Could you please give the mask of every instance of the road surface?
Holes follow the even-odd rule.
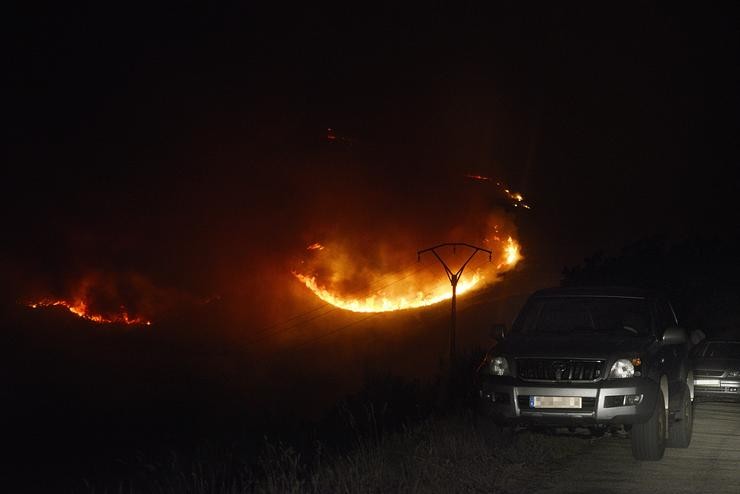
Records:
[[[642,462],[633,460],[629,438],[609,437],[596,440],[584,452],[570,459],[558,470],[547,475],[531,477],[525,481],[526,487],[517,488],[516,491],[548,494],[567,493],[631,494],[644,493],[682,493],[701,494],[740,493],[740,403],[701,402],[696,404],[693,437],[689,449],[666,449],[664,458],[657,462]]]

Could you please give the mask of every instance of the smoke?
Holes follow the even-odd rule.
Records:
[[[413,297],[423,286],[446,286],[443,271],[428,258],[417,264],[417,250],[444,242],[465,242],[494,250],[493,266],[499,264],[503,242],[516,234],[513,214],[504,210],[508,203],[493,182],[471,182],[457,166],[437,167],[420,175],[417,162],[404,163],[387,149],[355,144],[351,147],[337,146],[317,139],[308,145],[302,142],[279,151],[276,146],[246,146],[249,165],[238,167],[227,157],[208,157],[214,164],[207,173],[191,164],[179,178],[171,175],[166,167],[136,193],[149,201],[146,207],[113,200],[122,196],[121,189],[86,191],[91,208],[76,217],[61,208],[47,233],[37,233],[34,245],[19,256],[14,281],[24,279],[16,296],[26,300],[51,297],[84,299],[90,308],[104,314],[116,312],[122,307],[156,321],[188,305],[198,305],[218,295],[233,319],[266,325],[316,301],[290,273],[296,272],[314,276],[321,285],[350,297],[366,297],[381,291],[387,295]],[[469,268],[469,274],[487,265],[487,256],[479,256]],[[451,266],[464,261],[461,251],[450,257]],[[325,249],[307,250],[307,246],[319,242]],[[494,281],[497,275],[493,269],[485,281]],[[206,160],[196,154],[191,161]],[[413,276],[414,284],[403,280]]]
[[[492,262],[488,265],[488,255],[482,255],[472,261],[468,268],[469,279],[475,275],[485,282],[493,282],[506,263],[503,258],[509,237],[517,238],[513,215],[504,210],[505,203],[495,181],[474,182],[454,169],[421,176],[400,168],[390,168],[366,166],[351,166],[351,175],[344,169],[336,171],[329,168],[329,177],[309,188],[313,196],[304,204],[306,213],[301,226],[301,240],[292,269],[313,291],[323,291],[323,300],[329,300],[335,295],[343,300],[340,306],[369,304],[376,307],[417,306],[420,300],[438,299],[440,293],[449,291],[449,283],[433,257],[417,262],[417,251],[445,242],[462,242],[493,250]],[[452,269],[456,271],[473,251],[445,251]],[[322,248],[310,248],[318,243]]]

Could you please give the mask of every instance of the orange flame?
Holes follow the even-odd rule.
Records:
[[[293,271],[293,275],[322,300],[336,307],[353,312],[371,313],[395,311],[429,306],[452,298],[450,285],[437,270],[422,272],[419,268],[394,274],[395,280],[387,284],[388,275],[372,273],[370,278],[374,281],[373,285],[384,284],[380,289],[368,290],[362,295],[342,293],[340,287],[341,273],[346,261],[343,255],[332,252],[327,246],[327,262],[332,272],[327,278],[329,282],[322,282],[317,274],[305,274]],[[519,244],[511,237],[504,241],[497,236],[493,239],[498,245],[494,247],[495,263],[489,263],[486,254],[485,261],[480,260],[477,267],[469,267],[457,284],[457,294],[461,295],[495,282],[499,274],[512,268],[522,259]]]
[[[528,204],[524,202],[525,200],[524,196],[520,193],[511,190],[499,181],[495,181],[495,185],[512,201],[512,206],[516,208],[521,207],[525,209],[532,209]],[[494,183],[494,181],[489,177],[476,174],[465,174],[465,178],[480,182]]]
[[[509,236],[506,242],[504,249],[504,258],[503,262],[497,265],[497,269],[507,266],[513,267],[521,259],[520,248],[518,244]]]
[[[450,288],[449,284],[437,286],[426,292],[420,291],[410,297],[391,297],[374,294],[363,298],[339,295],[318,284],[315,276],[306,276],[294,271],[294,275],[322,300],[339,308],[355,312],[370,313],[394,311],[429,306],[451,298]],[[477,273],[469,280],[461,280],[457,286],[457,294],[462,294],[468,292],[480,283],[482,279],[481,275]]]
[[[468,174],[464,176],[470,179],[479,181],[486,182],[490,181],[490,178],[485,176],[472,174]]]
[[[525,199],[521,193],[512,191],[508,189],[504,189],[504,191],[509,198],[513,200],[513,207],[522,207],[526,209],[530,209],[530,206],[524,202]]]
[[[70,312],[84,319],[98,323],[114,323],[132,325],[151,325],[151,322],[141,317],[133,317],[128,314],[122,306],[122,313],[107,316],[90,312],[86,303],[82,300],[77,300],[70,302],[63,300],[44,299],[36,302],[28,303],[27,306],[34,309],[48,307],[64,307]]]

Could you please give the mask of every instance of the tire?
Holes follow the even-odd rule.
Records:
[[[634,424],[631,431],[631,444],[633,457],[638,460],[647,461],[655,461],[659,460],[663,457],[666,445],[666,418],[664,396],[661,390],[658,395],[654,409],[649,419],[645,422],[641,424]]]
[[[669,424],[669,432],[666,446],[674,448],[685,448],[689,447],[692,437],[694,416],[693,403],[690,397],[690,391],[687,385],[684,386],[679,410],[676,413],[676,421]]]

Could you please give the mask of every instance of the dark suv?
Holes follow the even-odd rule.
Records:
[[[693,421],[693,377],[688,358],[687,332],[679,326],[670,302],[659,293],[631,288],[597,288],[557,288],[538,291],[530,297],[507,334],[502,325],[494,328],[497,344],[489,351],[479,369],[479,394],[483,410],[502,424],[528,424],[544,426],[585,427],[595,431],[621,427],[631,431],[632,452],[635,458],[641,460],[660,460],[666,446],[687,448],[691,440]]]

